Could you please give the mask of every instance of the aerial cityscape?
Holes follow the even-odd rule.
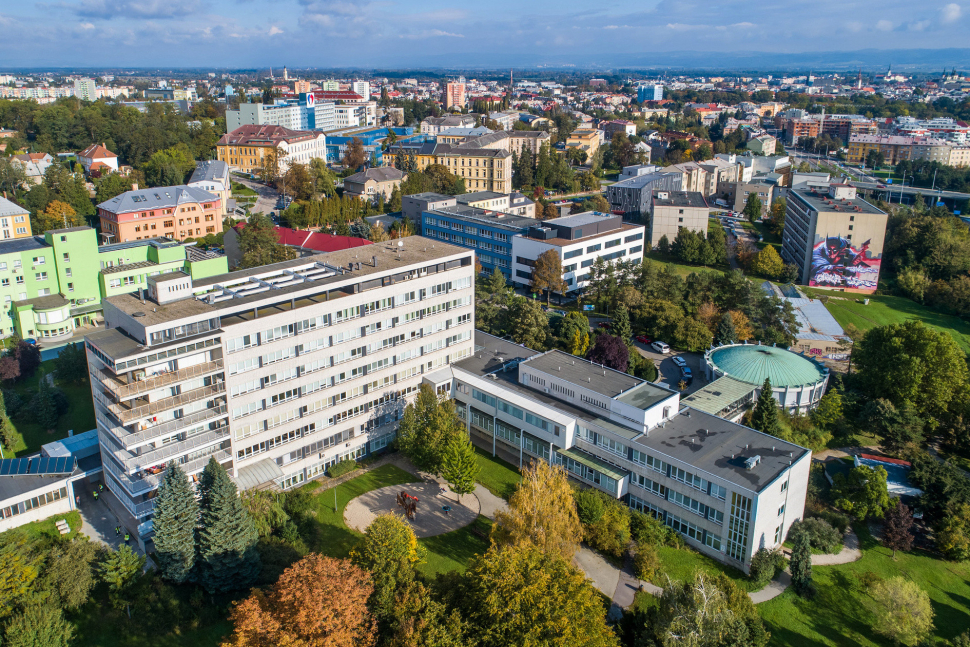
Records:
[[[970,6],[943,2],[758,7],[659,0],[595,8],[577,2],[457,7],[438,3],[84,0],[53,4],[28,0],[0,12],[0,296],[0,644],[18,647],[891,647],[970,647],[970,48],[964,48]]]

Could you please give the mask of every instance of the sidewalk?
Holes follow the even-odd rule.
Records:
[[[125,532],[129,532],[130,538],[129,545],[136,554],[143,555],[145,551],[139,545],[134,528],[126,528],[123,523],[111,510],[105,500],[106,496],[112,496],[106,489],[99,494],[99,499],[95,502],[92,492],[86,490],[79,493],[80,503],[78,510],[81,516],[82,524],[79,532],[116,550],[123,545]],[[121,535],[116,535],[115,528],[121,526]]]

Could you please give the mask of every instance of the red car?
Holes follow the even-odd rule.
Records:
[[[610,322],[602,321],[597,324],[599,328],[609,328],[610,326]]]
[[[645,335],[639,335],[634,339],[638,342],[645,344],[648,344],[652,341]]]

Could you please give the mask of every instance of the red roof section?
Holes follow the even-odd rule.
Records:
[[[359,237],[334,235],[304,230],[298,230],[276,226],[275,229],[279,237],[280,244],[322,252],[331,252],[374,244],[370,241]],[[236,224],[237,231],[243,229],[246,223]]]
[[[118,156],[109,150],[102,144],[92,144],[78,154],[79,157],[83,157],[91,159],[117,158]]]
[[[874,455],[866,454],[859,454],[860,458],[872,460],[894,464],[907,467],[911,467],[913,465],[909,462],[904,460],[884,457]]]

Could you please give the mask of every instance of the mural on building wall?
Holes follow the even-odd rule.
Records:
[[[872,256],[869,249],[871,241],[868,240],[856,249],[848,239],[841,236],[830,236],[817,243],[813,250],[811,273],[809,279],[809,286],[840,288],[856,291],[873,292],[877,289],[881,259]]]

